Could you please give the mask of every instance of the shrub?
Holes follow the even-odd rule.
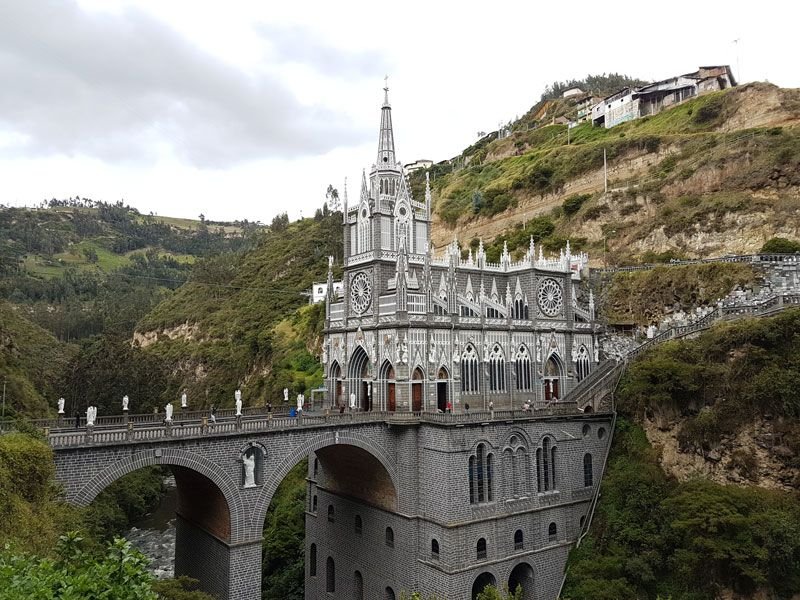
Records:
[[[787,253],[785,254],[800,252],[800,241],[795,241],[780,237],[773,237],[764,244],[761,249],[761,253],[774,253],[778,254],[783,253]]]
[[[563,201],[562,208],[565,215],[570,216],[578,212],[583,205],[591,196],[588,194],[573,194]]]

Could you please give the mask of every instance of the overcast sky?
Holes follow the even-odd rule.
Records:
[[[341,189],[346,176],[355,189],[362,169],[374,162],[384,75],[388,76],[399,160],[448,159],[474,141],[479,130],[489,131],[531,108],[548,82],[616,71],[646,79],[660,79],[711,64],[730,64],[743,81],[766,80],[785,87],[800,87],[797,32],[800,5],[785,0],[753,2],[673,2],[656,4],[505,2],[380,2],[100,0],[0,0],[0,160],[1,204],[33,205],[45,198],[79,196],[108,201],[124,200],[144,213],[225,220],[242,219],[269,221],[278,212],[309,216],[322,204],[328,183]]]

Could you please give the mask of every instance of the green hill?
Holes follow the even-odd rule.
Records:
[[[282,401],[282,388],[289,387],[293,394],[303,392],[321,384],[321,370],[317,357],[324,314],[322,305],[308,306],[308,298],[303,293],[310,288],[313,281],[324,281],[327,273],[327,255],[342,256],[341,212],[316,219],[306,219],[268,230],[250,252],[204,260],[196,266],[189,281],[142,319],[137,326],[133,341],[147,353],[156,355],[173,368],[175,391],[185,388],[200,405],[231,403],[235,386],[241,385],[246,405]]]
[[[5,384],[6,404],[5,410],[6,417],[21,415],[36,417],[47,416],[48,406],[53,407],[60,394],[60,382],[67,364],[77,352],[77,347],[61,342],[44,329],[30,322],[8,303],[0,301],[0,375],[1,385]]]
[[[546,125],[528,130],[517,130],[501,140],[487,136],[454,159],[435,165],[431,170],[435,203],[434,244],[444,246],[456,233],[464,245],[482,238],[489,247],[489,260],[495,260],[505,240],[513,251],[523,252],[530,234],[554,250],[569,237],[574,248],[591,250],[597,260],[607,249],[610,262],[626,262],[648,256],[704,256],[756,251],[772,236],[800,239],[795,213],[800,207],[797,191],[800,186],[800,90],[786,90],[767,84],[752,84],[700,96],[663,112],[606,129],[583,123],[568,131],[566,125]],[[609,193],[604,193],[604,153],[609,168]],[[411,185],[418,190],[425,175],[417,171]]]

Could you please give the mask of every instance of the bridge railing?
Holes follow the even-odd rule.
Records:
[[[540,403],[527,410],[477,410],[453,413],[427,412],[389,412],[385,411],[307,414],[297,417],[276,416],[226,419],[209,422],[206,418],[200,422],[176,421],[170,424],[138,423],[128,422],[126,426],[117,427],[45,430],[52,447],[59,448],[93,445],[103,445],[199,437],[212,437],[279,430],[333,426],[342,426],[360,423],[383,422],[392,425],[413,425],[421,422],[446,425],[470,424],[495,421],[505,421],[580,414],[575,402],[561,401],[548,403]]]

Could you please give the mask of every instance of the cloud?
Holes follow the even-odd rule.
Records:
[[[355,128],[346,116],[320,106],[304,106],[275,74],[252,75],[228,65],[185,40],[168,26],[140,11],[131,9],[119,15],[83,12],[71,1],[24,0],[0,4],[0,79],[5,83],[0,98],[0,128],[9,139],[25,141],[5,147],[5,155],[86,155],[106,161],[150,162],[165,145],[185,162],[200,167],[223,168],[252,159],[291,158],[325,153],[335,147],[358,144],[370,138],[372,132]],[[320,45],[307,30],[264,27],[260,33],[270,42],[279,61],[304,63],[318,72],[357,78],[378,75],[365,55],[348,53]]]

